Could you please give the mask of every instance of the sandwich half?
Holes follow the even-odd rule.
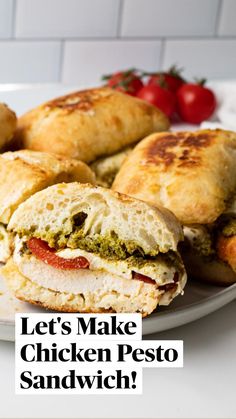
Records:
[[[177,251],[178,242],[182,239],[182,228],[172,213],[162,208],[155,208],[143,202],[107,189],[74,183],[54,185],[36,194],[20,205],[11,218],[8,228],[14,235],[14,254],[2,271],[9,287],[18,299],[58,311],[73,312],[140,312],[144,316],[149,315],[158,305],[168,305],[178,294],[182,293],[186,280],[186,275],[182,261]]]
[[[139,99],[106,87],[100,87],[76,92],[54,99],[35,108],[19,118],[15,139],[19,147],[39,151],[53,152],[68,157],[78,159],[87,163],[93,162],[101,157],[109,156],[122,150],[126,147],[136,143],[147,135],[153,132],[167,130],[169,126],[168,118],[157,108]]]
[[[117,191],[148,202],[153,205],[162,205],[172,211],[184,226],[185,242],[182,252],[188,274],[193,277],[224,285],[236,282],[236,207],[235,203],[236,185],[236,133],[222,130],[202,130],[194,132],[157,133],[149,136],[139,143],[125,161],[115,179],[112,188]]]
[[[0,262],[5,262],[10,256],[12,252],[12,235],[7,230],[7,226],[13,213],[20,204],[33,194],[51,185],[62,182],[66,182],[79,181],[83,183],[95,183],[95,177],[92,171],[86,164],[76,160],[62,158],[62,157],[47,153],[30,151],[26,150],[7,152],[0,155]]]

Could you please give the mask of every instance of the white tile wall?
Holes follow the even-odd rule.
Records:
[[[236,36],[236,1],[234,0],[223,0],[223,2],[221,12],[219,28],[219,35],[223,35]]]
[[[0,55],[1,59],[0,70],[0,80],[2,83],[13,82],[21,82],[25,83],[30,82],[51,82],[59,80],[60,43],[56,42],[18,42],[7,41],[3,42],[0,42]]]
[[[75,37],[100,37],[107,36],[112,37],[116,35],[117,31],[117,20],[119,5],[119,0],[18,0],[16,11],[16,37],[43,38],[49,38],[54,37],[58,38]]]
[[[214,33],[219,2],[218,0],[179,0],[175,1],[171,0],[126,0],[124,4],[122,22],[122,27],[121,34],[125,36],[192,36],[199,35],[197,36],[213,35]]]
[[[163,59],[163,68],[168,68],[171,64],[175,63],[185,68],[185,75],[188,77],[206,77],[210,79],[223,78],[236,78],[236,39],[232,40],[213,39],[211,40],[203,39],[205,40],[175,40],[166,42],[165,53]]]
[[[12,26],[13,5],[13,0],[0,0],[0,38],[7,38],[11,36]]]
[[[62,82],[78,82],[83,84],[99,83],[101,75],[108,74],[113,71],[116,71],[120,69],[133,67],[140,68],[145,67],[145,69],[152,71],[160,66],[161,41],[130,41],[124,42],[120,41],[114,41],[68,42],[65,43],[64,64],[62,74]]]
[[[96,84],[103,73],[135,66],[148,70],[165,68],[174,63],[178,63],[186,68],[186,76],[201,75],[213,78],[236,78],[236,0],[0,0],[0,82],[44,82],[63,81],[69,83]]]

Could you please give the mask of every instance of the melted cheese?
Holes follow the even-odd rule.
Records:
[[[103,258],[96,254],[90,253],[86,251],[78,249],[68,249],[68,248],[57,252],[57,255],[63,258],[69,259],[74,258],[81,256],[85,257],[89,262],[91,271],[100,271],[107,272],[110,274],[114,274],[127,279],[132,279],[132,272],[140,273],[141,274],[147,276],[155,281],[158,285],[162,285],[173,282],[173,279],[176,272],[176,268],[167,264],[166,260],[159,255],[157,260],[151,261],[143,266],[140,267],[137,265],[129,263],[129,260],[110,260]]]

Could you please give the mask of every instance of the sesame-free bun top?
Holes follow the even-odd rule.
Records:
[[[0,103],[0,150],[4,149],[4,148],[11,140],[15,131],[16,127],[16,120],[17,122],[16,114],[6,105],[2,103]]]
[[[218,129],[216,130],[201,130],[193,132],[169,132],[152,134],[139,143],[125,161],[117,175],[112,187],[115,190],[143,200],[155,205],[162,205],[172,211],[183,224],[201,224],[212,223],[226,210],[234,196],[236,188],[236,133]]]
[[[86,215],[83,224],[83,234],[92,239],[98,235],[102,238],[109,237],[115,237],[124,242],[133,242],[148,254],[161,252],[176,251],[178,242],[183,236],[181,226],[172,213],[165,209],[152,207],[146,203],[101,187],[94,187],[90,185],[83,185],[75,182],[67,184],[57,184],[37,193],[19,206],[11,218],[8,229],[20,234],[26,234],[43,239],[47,238],[49,232],[56,237],[63,234],[66,238],[72,233],[74,225],[74,219],[81,214]]]
[[[12,214],[17,207],[21,203],[34,193],[56,183],[78,181],[85,183],[95,183],[95,178],[93,173],[89,167],[84,163],[73,159],[66,159],[56,155],[47,153],[37,152],[26,150],[11,152],[7,152],[0,155],[0,222],[6,224],[8,223]]]
[[[40,151],[50,151],[67,157],[79,159],[85,162],[91,162],[100,157],[110,155],[156,131],[163,131],[169,128],[168,118],[157,108],[139,99],[106,87],[75,92],[52,100],[37,107],[19,118],[16,136],[16,142],[22,148]]]

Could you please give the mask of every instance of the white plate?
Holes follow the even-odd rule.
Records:
[[[165,330],[179,326],[200,318],[222,307],[236,298],[236,284],[226,288],[212,286],[196,282],[190,280],[186,286],[184,296],[180,296],[175,299],[170,306],[166,308],[162,307],[157,311],[143,321],[143,334],[149,334]],[[68,86],[57,84],[45,85],[0,85],[0,100],[6,103],[15,110],[18,115],[48,99],[61,95],[73,90],[78,90],[82,86]],[[44,312],[44,310],[26,303],[22,303],[11,296],[5,288],[3,280],[0,277],[0,339],[9,340],[14,340],[14,316],[16,312]],[[176,129],[196,129],[196,126],[182,125],[180,123]]]

